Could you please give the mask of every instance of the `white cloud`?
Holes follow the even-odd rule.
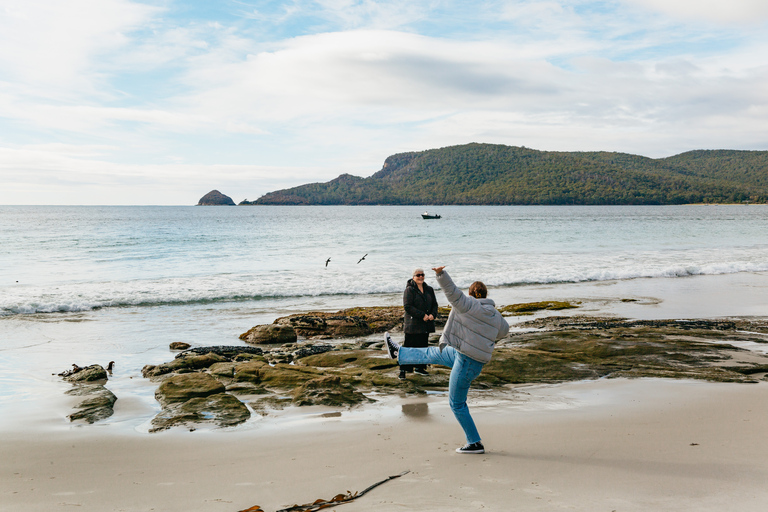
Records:
[[[637,0],[623,0],[624,2],[641,6],[650,9],[684,20],[704,20],[720,24],[755,24],[768,22],[768,3],[764,0]]]
[[[28,84],[46,84],[68,89],[77,87],[91,90],[93,80],[98,77],[98,71],[92,67],[94,57],[112,51],[128,44],[125,32],[135,28],[149,19],[156,9],[149,6],[124,0],[5,0],[0,10],[0,68],[3,76]]]
[[[84,202],[98,194],[98,202],[188,204],[213,187],[240,199],[296,184],[330,179],[343,172],[368,176],[392,153],[471,142],[492,142],[552,150],[607,149],[660,157],[695,148],[722,147],[757,149],[768,147],[764,128],[768,107],[768,35],[731,27],[675,22],[670,16],[692,19],[702,13],[726,21],[750,17],[765,20],[760,3],[737,2],[727,16],[713,2],[657,2],[653,0],[621,0],[617,2],[491,1],[459,6],[465,18],[457,18],[451,2],[328,0],[284,4],[284,26],[311,18],[288,37],[270,40],[247,24],[172,18],[171,13],[125,0],[72,0],[66,9],[57,2],[8,0],[0,10],[0,202],[44,202],[35,185],[69,190],[69,202]],[[259,12],[248,22],[269,24],[273,13]],[[418,34],[420,20],[429,28]]]

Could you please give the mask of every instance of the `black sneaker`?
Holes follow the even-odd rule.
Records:
[[[385,332],[385,342],[383,346],[383,349],[388,352],[390,359],[397,359],[400,345],[393,341],[390,336],[388,332]]]
[[[424,376],[428,376],[429,374],[425,369],[421,368],[415,368],[414,371],[416,374]]]
[[[401,370],[398,377],[401,380],[406,380],[406,372],[403,370]]]
[[[475,442],[477,443],[467,444],[461,448],[457,448],[456,451],[457,453],[468,454],[482,454],[485,452],[483,444],[480,442]]]

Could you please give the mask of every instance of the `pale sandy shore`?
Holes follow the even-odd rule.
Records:
[[[75,427],[42,433],[7,432],[0,443],[0,511],[178,511],[235,512],[258,504],[267,512],[349,491],[360,491],[376,481],[409,469],[411,473],[380,486],[356,501],[329,509],[350,512],[368,510],[456,511],[460,510],[525,511],[765,511],[768,496],[768,384],[727,384],[649,379],[645,380],[608,380],[520,388],[505,395],[473,395],[471,406],[489,452],[484,455],[460,455],[453,452],[462,441],[461,432],[448,410],[445,396],[436,395],[392,401],[357,412],[320,416],[317,410],[301,421],[267,422],[254,428],[228,431],[167,432],[152,435],[110,428]]]

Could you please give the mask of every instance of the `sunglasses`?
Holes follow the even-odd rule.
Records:
[[[418,273],[413,275],[415,276],[413,277],[423,277],[426,275],[423,273]]]

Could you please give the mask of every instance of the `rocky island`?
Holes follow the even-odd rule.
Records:
[[[217,190],[212,190],[201,198],[196,206],[235,206],[234,201],[228,196],[223,194]]]

